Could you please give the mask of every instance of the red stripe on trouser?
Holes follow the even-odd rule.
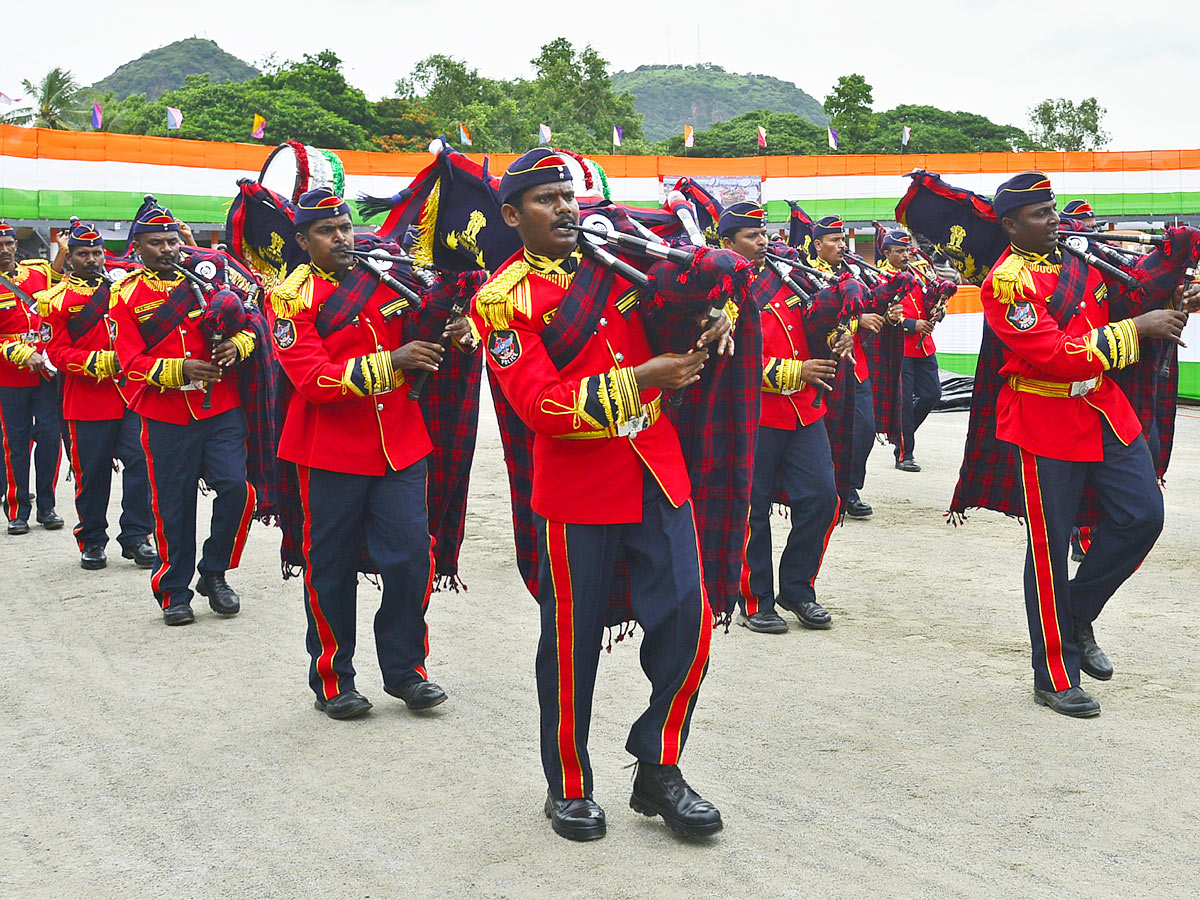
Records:
[[[1062,638],[1058,626],[1057,605],[1051,559],[1051,553],[1035,455],[1021,448],[1022,478],[1026,508],[1026,519],[1035,577],[1039,616],[1043,634],[1047,667],[1052,685],[1057,692],[1071,687],[1062,653]]]
[[[752,530],[748,516],[746,538],[743,548],[740,587],[741,594],[745,602],[746,613],[749,617],[758,613],[760,601],[751,588],[751,569],[748,554],[748,548]]]
[[[256,504],[256,490],[247,480],[246,484],[246,503],[240,518],[229,562],[228,568],[237,568],[248,538],[248,534]]]
[[[80,551],[84,549],[82,541],[78,539],[79,530],[83,527],[83,516],[79,506],[79,499],[82,487],[82,468],[78,453],[78,441],[76,431],[76,424],[74,420],[69,420],[67,424],[70,437],[71,449],[71,463],[75,478],[75,490],[76,510],[80,520],[74,532]]]
[[[816,570],[810,580],[810,587],[815,584],[815,580],[819,572],[833,532],[839,520],[841,505],[841,498],[839,496],[832,519],[824,537],[821,552]]]
[[[11,460],[11,449],[7,429],[1,413],[0,416],[0,437],[2,437],[7,489],[5,494],[9,518],[15,518],[18,514],[18,505],[16,480]]]
[[[160,593],[161,578],[169,568],[169,548],[160,511],[154,461],[149,442],[147,421],[143,419],[141,425],[141,440],[147,463],[147,470],[151,493],[151,504],[155,522],[156,548],[161,561],[151,577],[152,591],[156,594]],[[161,602],[162,608],[166,609],[170,604],[170,593],[162,595]]]
[[[709,657],[713,624],[713,617],[704,581],[703,565],[697,538],[696,543],[696,556],[701,594],[700,615],[700,631],[695,655],[682,684],[671,701],[662,730],[662,753],[660,765],[677,765],[682,747],[682,734],[689,707],[698,690],[703,677]],[[688,504],[693,524],[693,536],[698,535],[694,507],[689,499]]]
[[[312,566],[310,555],[311,546],[310,471],[307,467],[297,465],[303,517],[302,553],[305,561],[305,573],[304,578],[306,602],[313,617],[322,651],[316,662],[316,669],[322,683],[324,699],[328,700],[340,694],[339,680],[332,663],[338,648],[336,639],[320,608],[319,598],[311,580]]]
[[[546,529],[547,548],[556,609],[555,618],[556,662],[558,685],[558,718],[557,741],[563,780],[563,798],[576,798],[584,796],[584,777],[575,737],[576,731],[574,662],[573,597],[565,523],[547,522]]]

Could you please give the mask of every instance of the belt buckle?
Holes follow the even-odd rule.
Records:
[[[647,411],[640,416],[630,419],[625,423],[617,427],[617,437],[624,437],[635,438],[637,434],[649,427],[650,423],[650,417]]]
[[[1082,381],[1076,381],[1071,383],[1069,397],[1083,397],[1087,396],[1097,388],[1099,381],[1099,377],[1095,377]]]

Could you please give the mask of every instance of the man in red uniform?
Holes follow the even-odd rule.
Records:
[[[738,202],[722,212],[718,225],[723,247],[741,253],[759,268],[752,289],[762,312],[763,346],[762,409],[756,444],[747,540],[744,554],[738,624],[760,633],[785,633],[789,627],[774,609],[777,604],[792,612],[806,628],[830,628],[831,616],[816,600],[814,584],[837,517],[839,505],[828,436],[825,429],[825,393],[830,389],[838,364],[831,358],[810,358],[801,298],[794,294],[771,267],[763,268],[768,248],[763,207],[753,202]],[[774,591],[770,515],[780,487],[786,493],[791,512],[789,537],[779,563],[779,592]]]
[[[569,169],[558,153],[539,147],[514,161],[500,182],[504,222],[516,229],[525,247],[502,265],[476,296],[475,312],[494,382],[533,435],[532,507],[537,520],[541,630],[536,667],[541,723],[541,755],[549,789],[544,810],[556,833],[571,840],[593,840],[606,834],[605,812],[592,798],[592,772],[587,749],[595,676],[619,551],[628,563],[633,615],[644,631],[640,660],[652,686],[649,705],[633,725],[625,748],[638,760],[630,806],[647,815],[661,815],[674,830],[691,835],[711,835],[723,827],[719,811],[689,787],[677,768],[709,653],[713,617],[705,594],[689,478],[675,427],[662,415],[663,393],[697,382],[708,351],[653,356],[636,291],[623,277],[602,275],[590,260],[581,263],[574,230],[580,216]],[[700,338],[725,350],[729,320]],[[556,355],[565,333],[576,352]]]
[[[104,274],[105,245],[94,226],[80,223],[73,227],[68,241],[71,275],[39,297],[48,357],[63,379],[62,415],[67,424],[79,522],[73,531],[81,551],[81,568],[94,571],[106,567],[107,515],[114,458],[123,464],[121,530],[117,537],[124,557],[143,569],[158,565],[159,558],[147,539],[153,527],[145,453],[140,442],[141,420],[126,404],[118,386],[123,381],[108,318],[110,286]]]
[[[904,357],[902,363],[902,418],[901,441],[894,449],[897,469],[909,472],[920,472],[920,467],[913,458],[915,433],[941,397],[941,386],[935,346],[932,335],[936,323],[933,313],[927,310],[927,286],[919,282],[902,296],[904,341]],[[888,231],[881,242],[886,255],[880,267],[885,274],[891,276],[911,268],[912,238],[903,228]],[[942,281],[938,280],[937,288],[942,291]]]
[[[3,439],[4,472],[1,478],[4,489],[4,506],[10,535],[27,534],[33,505],[29,487],[31,455],[35,473],[37,522],[49,530],[61,529],[64,521],[55,511],[55,493],[61,450],[57,384],[53,381],[55,370],[46,361],[34,296],[61,278],[63,248],[53,264],[41,259],[16,262],[17,244],[15,228],[0,220],[0,272],[11,285],[0,284],[0,435]]]
[[[1110,597],[1139,566],[1155,542],[1163,524],[1163,504],[1150,451],[1138,419],[1123,391],[1105,374],[1139,360],[1141,339],[1164,338],[1179,343],[1187,313],[1162,309],[1110,323],[1106,287],[1096,269],[1081,270],[1077,260],[1060,257],[1057,244],[1059,220],[1049,179],[1041,172],[1025,172],[1001,184],[993,202],[996,215],[1011,243],[985,278],[980,294],[986,320],[1005,347],[1000,374],[1008,379],[998,398],[996,436],[1014,445],[1024,494],[1028,543],[1024,583],[1031,643],[1035,701],[1067,716],[1086,717],[1098,714],[1101,706],[1080,687],[1080,670],[1102,681],[1112,677],[1113,668],[1095,641],[1093,623]],[[1067,574],[1067,547],[1085,486],[1093,488],[1106,514],[1094,531],[1092,548],[1072,579]]]
[[[355,688],[356,589],[359,558],[364,546],[383,583],[381,605],[375,619],[376,649],[386,692],[403,700],[410,709],[425,710],[446,701],[446,693],[427,676],[428,632],[424,618],[435,568],[426,507],[426,458],[432,448],[420,407],[409,397],[406,370],[436,371],[442,357],[440,344],[405,339],[404,324],[410,301],[379,286],[373,276],[355,268],[353,227],[348,205],[326,187],[301,195],[295,216],[296,240],[310,257],[271,292],[268,304],[277,356],[293,388],[280,441],[279,457],[296,465],[303,522],[304,587],[308,625],[309,679],[317,708],[336,720],[359,716],[372,706]]]
[[[110,316],[116,330],[115,349],[128,386],[129,406],[142,418],[141,441],[147,458],[159,564],[151,576],[151,587],[168,626],[193,623],[191,575],[198,570],[197,589],[217,615],[228,618],[240,612],[240,599],[227,582],[224,574],[239,563],[255,508],[256,492],[247,479],[247,423],[241,404],[234,365],[255,351],[255,338],[250,330],[227,336],[215,346],[200,327],[205,305],[214,301],[211,293],[203,303],[179,269],[180,225],[166,208],[146,204],[136,217],[130,232],[144,267],[125,278],[112,292]],[[215,494],[211,527],[199,564],[195,564],[197,497],[200,478]]]

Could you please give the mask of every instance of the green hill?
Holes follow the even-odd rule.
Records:
[[[191,37],[148,52],[137,59],[122,65],[107,77],[92,86],[100,92],[112,90],[119,100],[134,94],[145,94],[150,101],[167,91],[182,88],[187,75],[208,73],[212,82],[245,82],[259,75],[258,70],[223,50],[212,40]]]
[[[682,132],[683,124],[691,124],[698,132],[717,122],[729,120],[743,113],[758,109],[799,114],[818,126],[826,126],[829,120],[820,103],[793,83],[762,75],[729,73],[712,63],[698,66],[664,65],[644,65],[630,72],[617,72],[612,77],[613,90],[634,95],[636,109],[644,118],[644,132],[648,140],[662,140]]]

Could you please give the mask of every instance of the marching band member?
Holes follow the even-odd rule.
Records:
[[[70,435],[70,461],[75,478],[76,506],[79,522],[73,531],[81,552],[81,567],[90,571],[106,567],[107,518],[114,458],[123,464],[121,529],[117,537],[123,556],[142,568],[152,568],[161,561],[147,538],[153,528],[146,460],[140,437],[141,419],[128,406],[118,386],[122,378],[108,317],[111,284],[104,275],[105,250],[102,238],[93,225],[77,224],[71,230],[68,242],[71,274],[55,287],[39,295],[49,360],[60,371],[63,382],[62,414]]]

